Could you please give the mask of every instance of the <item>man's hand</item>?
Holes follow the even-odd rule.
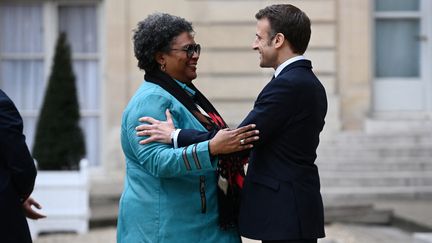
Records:
[[[254,124],[249,125],[245,126],[233,130],[225,129],[221,130],[211,139],[209,143],[210,151],[211,155],[227,154],[244,150],[253,148],[253,144],[249,144],[258,140],[259,136],[258,137],[259,131],[257,130],[252,130],[257,126]]]
[[[166,121],[160,121],[155,119],[151,117],[142,117],[138,120],[141,122],[146,122],[150,124],[140,125],[136,127],[138,137],[139,136],[150,136],[145,139],[140,141],[140,144],[145,144],[153,142],[159,142],[169,144],[171,144],[171,134],[175,129],[173,122],[172,117],[168,109],[165,111],[167,119]]]
[[[34,206],[38,209],[42,209],[41,205],[32,198],[30,197],[28,197],[24,202],[22,205],[24,212],[25,216],[28,218],[35,220],[43,218],[47,217],[35,211],[32,207],[33,206]]]

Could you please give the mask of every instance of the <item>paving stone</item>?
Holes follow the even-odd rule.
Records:
[[[83,243],[116,243],[116,231],[114,227],[107,227],[109,228],[92,229],[89,233],[80,235],[73,233],[60,233],[41,235],[33,242],[35,243],[78,243],[76,242]]]
[[[415,243],[432,243],[432,233],[415,233],[413,237],[414,237]]]
[[[414,239],[412,235],[394,227],[386,226],[365,225],[345,224],[332,224],[326,226],[326,238],[323,239],[319,239],[318,243],[407,243],[414,242]],[[77,243],[75,242],[84,243],[116,243],[116,232],[114,227],[108,227],[110,228],[92,229],[88,234],[80,235],[68,233],[58,234],[51,234],[43,235],[34,241],[34,243]],[[261,242],[243,238],[243,243],[259,243]],[[424,240],[424,235],[418,235],[418,239]],[[425,242],[417,242],[420,243],[430,243],[427,241]]]

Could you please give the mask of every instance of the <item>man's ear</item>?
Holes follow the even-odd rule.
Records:
[[[279,47],[283,46],[284,42],[286,39],[282,33],[277,33],[274,38],[275,42],[275,48],[281,48]]]

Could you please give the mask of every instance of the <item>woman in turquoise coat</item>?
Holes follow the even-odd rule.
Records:
[[[171,111],[173,123],[178,127],[195,129],[205,131],[216,123],[206,115],[219,116],[213,107],[211,114],[202,113],[198,106],[208,107],[209,103],[201,93],[190,82],[196,78],[196,67],[200,52],[200,46],[194,42],[192,24],[180,17],[157,13],[149,16],[138,24],[133,37],[135,55],[138,60],[138,68],[145,70],[145,80],[131,99],[123,114],[121,130],[121,143],[126,159],[126,173],[123,192],[120,200],[117,233],[117,242],[124,243],[147,242],[151,243],[166,242],[204,242],[208,243],[241,242],[240,237],[236,230],[223,230],[218,226],[217,171],[218,158],[211,154],[218,154],[218,144],[230,142],[216,138],[209,141],[202,142],[183,148],[174,148],[170,145],[159,143],[139,144],[140,137],[136,136],[136,128],[139,124],[139,117],[148,116],[161,120],[171,118],[167,110]],[[232,137],[240,139],[248,135],[244,133],[248,128],[241,130],[230,131]],[[248,148],[244,146],[236,149]]]

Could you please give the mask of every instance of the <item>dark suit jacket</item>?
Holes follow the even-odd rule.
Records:
[[[0,216],[0,241],[5,243],[26,242],[31,242],[31,239],[26,219],[23,212],[22,203],[32,192],[36,175],[36,169],[32,158],[25,142],[25,138],[22,132],[23,128],[22,119],[14,104],[4,92],[0,89]]]
[[[256,144],[250,155],[249,165],[243,188],[239,219],[239,228],[242,235],[248,238],[266,240],[284,240],[307,239],[324,237],[324,218],[318,170],[314,162],[316,158],[316,151],[319,141],[319,135],[324,125],[324,120],[327,110],[327,102],[325,89],[313,73],[310,61],[306,60],[301,60],[293,63],[284,68],[278,76],[267,84],[259,95],[252,110],[240,125],[255,124],[260,131],[260,139]],[[178,141],[180,146],[194,138],[199,139],[210,138],[214,133],[203,134],[190,130],[181,130]]]

